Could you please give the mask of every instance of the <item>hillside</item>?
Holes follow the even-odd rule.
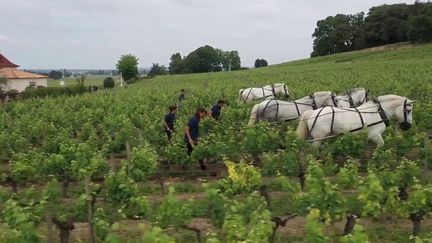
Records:
[[[391,45],[384,47],[320,57],[289,62],[258,69],[246,70],[232,72],[161,76],[150,81],[146,81],[135,85],[148,87],[154,84],[168,83],[175,89],[200,83],[210,85],[215,82],[229,83],[236,89],[243,87],[257,86],[275,82],[284,82],[289,85],[291,94],[295,97],[303,96],[313,91],[331,89],[337,92],[343,91],[352,87],[363,86],[369,88],[376,95],[391,93],[397,93],[408,96],[413,99],[426,99],[432,90],[432,70],[430,66],[432,62],[432,44],[426,45],[405,45],[397,47]],[[191,86],[190,89],[196,90]]]

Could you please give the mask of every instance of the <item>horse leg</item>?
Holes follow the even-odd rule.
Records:
[[[379,146],[380,146],[384,145],[384,141],[381,135],[382,134],[379,134],[369,137],[369,139]]]
[[[322,141],[321,140],[316,140],[318,141],[315,141],[311,144],[315,147],[319,147],[321,145]]]

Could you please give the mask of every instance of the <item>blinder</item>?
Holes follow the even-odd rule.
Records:
[[[411,125],[408,121],[408,112],[409,112],[407,108],[409,106],[411,106],[411,104],[407,104],[407,99],[405,99],[403,107],[404,120],[400,125],[400,127],[402,130],[406,130],[410,129]]]

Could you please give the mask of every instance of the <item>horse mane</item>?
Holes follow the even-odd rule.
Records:
[[[317,91],[319,92],[315,92],[314,91],[313,96],[317,98],[330,95],[333,93],[330,91]]]
[[[355,92],[360,91],[364,91],[362,90],[366,91],[366,89],[362,87],[357,87],[359,88],[353,88],[349,90],[342,93],[341,92],[341,96],[344,95],[349,95],[347,94]]]
[[[377,99],[381,102],[389,101],[394,100],[402,100],[407,98],[397,95],[391,94],[389,95],[378,96]]]

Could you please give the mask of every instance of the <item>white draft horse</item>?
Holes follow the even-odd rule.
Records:
[[[364,88],[354,88],[341,94],[337,96],[338,103],[338,107],[349,108],[357,107],[361,105],[369,100],[369,91]]]
[[[239,99],[239,103],[246,102],[244,103],[250,102],[254,100],[260,100],[271,99],[276,98],[277,95],[283,95],[287,99],[289,98],[289,94],[287,85],[283,83],[277,83],[273,84],[267,85],[261,88],[252,88],[240,89],[238,94]]]
[[[344,108],[326,107],[315,110],[304,112],[300,118],[299,124],[296,132],[299,138],[305,139],[311,136],[314,146],[319,145],[323,139],[333,137],[344,133],[360,131],[362,128],[367,127],[368,139],[379,145],[384,144],[382,134],[392,118],[396,118],[402,130],[407,130],[411,127],[412,119],[413,101],[405,97],[394,95],[385,95],[377,97],[375,101],[370,101],[356,108]]]
[[[297,119],[304,111],[311,110],[326,106],[337,106],[336,96],[333,92],[329,91],[321,91],[294,101],[283,101],[274,99],[270,100],[265,100],[257,104],[252,108],[250,118],[248,125],[253,125],[257,120],[280,121],[287,121]]]

